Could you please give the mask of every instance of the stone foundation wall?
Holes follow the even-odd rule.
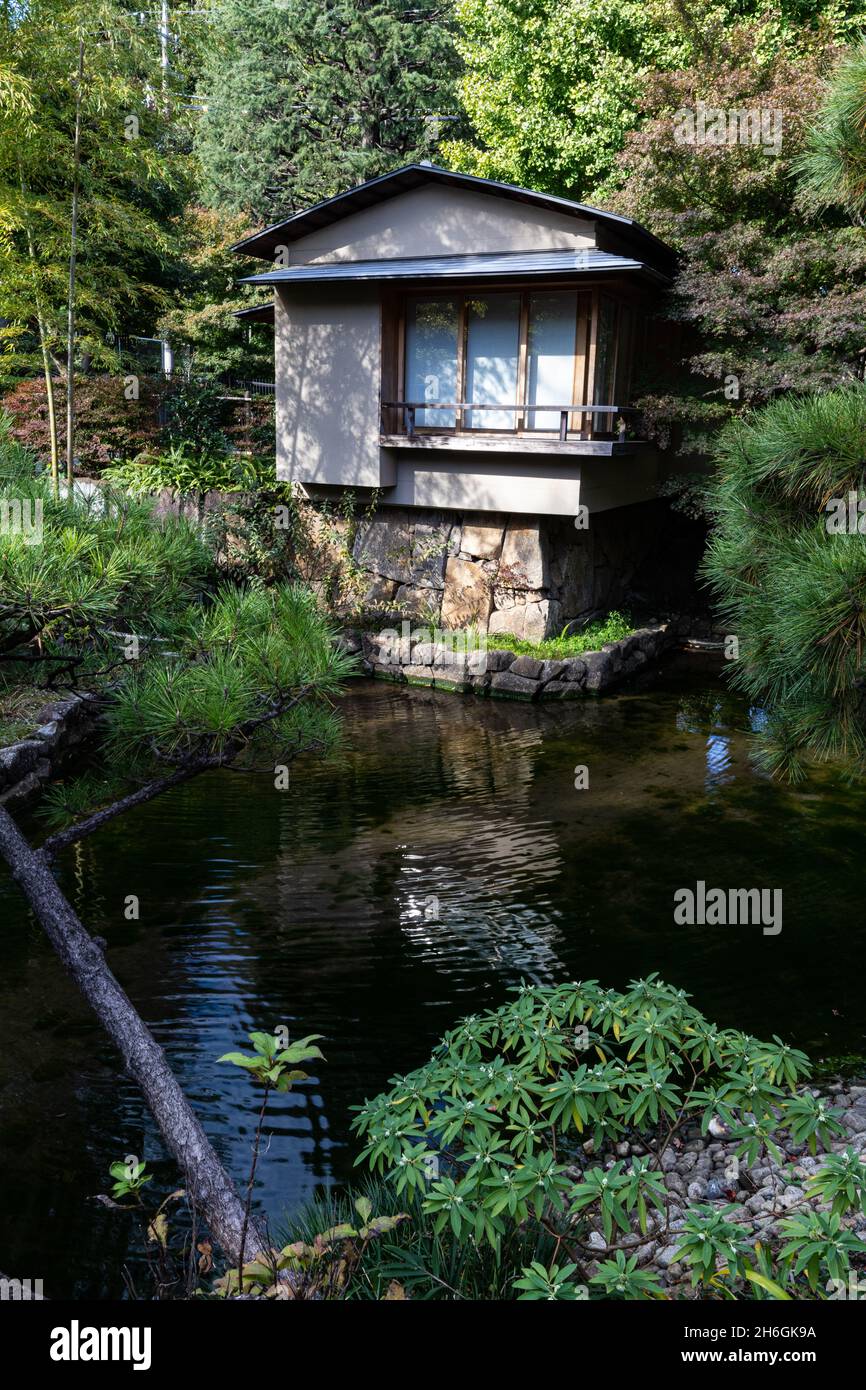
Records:
[[[568,623],[578,627],[618,606],[637,603],[646,609],[677,611],[691,591],[702,542],[702,531],[659,500],[594,514],[585,519],[585,529],[568,519],[445,512],[420,509],[382,508],[359,526],[352,557],[371,578],[361,603],[368,613],[395,614],[422,620],[446,629],[476,627],[493,638],[498,631],[534,641],[559,634]]]
[[[28,737],[0,749],[0,804],[12,809],[27,802],[53,777],[57,775],[66,759],[92,732],[101,707],[99,697],[83,694],[61,699],[45,706],[38,716],[40,723]]]
[[[348,633],[345,639],[348,649],[361,655],[363,671],[377,678],[482,696],[528,700],[578,698],[601,694],[660,658],[680,643],[688,625],[684,619],[637,630],[622,640],[572,658],[542,660],[495,647],[495,637],[490,638],[490,647],[458,651],[452,646],[427,640],[427,630],[415,629],[407,621],[398,628],[375,633]]]
[[[312,503],[307,516],[308,542],[295,556],[302,579],[328,592],[329,600],[348,622],[353,613],[368,626],[409,617],[446,629],[476,628],[492,637],[503,632],[532,641],[559,635],[567,625],[578,628],[620,606],[648,615],[681,612],[694,608],[696,571],[705,543],[705,530],[659,499],[586,515],[577,526],[572,518],[463,512],[384,506],[354,524],[337,508],[320,517]],[[164,491],[156,495],[157,514],[173,513],[200,522],[227,500],[242,513],[246,495],[210,493],[182,498]],[[349,552],[360,572],[350,574]],[[335,590],[334,575],[346,581]]]

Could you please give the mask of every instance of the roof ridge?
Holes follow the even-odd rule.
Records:
[[[357,211],[431,182],[446,182],[473,188],[493,196],[501,196],[567,212],[576,216],[588,216],[620,227],[625,232],[657,248],[664,257],[674,257],[673,250],[642,225],[628,217],[557,195],[447,169],[430,163],[419,162],[402,166],[307,207],[240,240],[231,247],[234,252],[268,259],[274,248],[274,237],[280,232],[287,241],[295,240],[320,226],[330,225]],[[260,249],[253,249],[258,242]]]

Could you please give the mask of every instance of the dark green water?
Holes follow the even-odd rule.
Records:
[[[533,707],[358,683],[344,701],[345,747],[332,764],[297,766],[289,792],[277,792],[266,775],[214,774],[120,820],[65,857],[61,881],[89,929],[108,938],[108,960],[158,1038],[229,1168],[239,1179],[247,1167],[256,1093],[241,1072],[214,1061],[253,1028],[323,1033],[327,1062],[309,1084],[275,1103],[257,1197],[273,1216],[351,1173],[350,1106],[423,1059],[438,1036],[461,1015],[499,1002],[522,975],[549,982],[583,975],[616,986],[653,969],[687,990],[718,1022],[792,1040],[818,1057],[866,1052],[863,794],[826,775],[795,793],[766,782],[749,764],[748,731],[760,718],[725,693],[701,657],[683,657],[647,686],[599,702]],[[176,1182],[142,1102],[5,877],[0,877],[2,983],[0,1271],[44,1280],[46,1295],[118,1295],[130,1231],[125,1221],[89,1200],[107,1189],[107,1164],[130,1151],[151,1158],[165,1190]],[[700,880],[711,886],[782,888],[785,914],[781,936],[763,936],[760,927],[679,927],[673,923],[673,893]],[[124,920],[124,899],[140,898],[140,921]],[[573,788],[577,764],[589,766],[589,791]]]

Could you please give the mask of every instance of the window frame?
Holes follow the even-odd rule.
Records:
[[[513,427],[489,428],[466,427],[462,410],[456,410],[454,425],[415,425],[418,436],[478,436],[548,440],[558,438],[558,428],[540,429],[527,425],[529,413],[551,408],[527,400],[529,384],[529,327],[530,303],[533,296],[558,292],[576,295],[575,334],[571,403],[625,406],[635,344],[639,301],[617,284],[541,284],[454,287],[420,286],[402,292],[394,305],[398,318],[397,332],[391,338],[399,353],[396,375],[398,400],[405,400],[407,327],[410,303],[423,300],[455,302],[458,312],[457,347],[457,405],[465,403],[469,317],[468,306],[473,300],[496,294],[516,294],[519,299],[517,396]],[[603,296],[614,303],[613,354],[610,370],[611,389],[615,398],[619,392],[624,399],[603,400],[597,382],[597,351],[601,300]],[[569,437],[583,439],[612,436],[613,430],[603,428],[612,418],[574,411],[569,417]],[[629,341],[623,344],[621,334],[626,327]],[[402,421],[397,430],[404,432]]]

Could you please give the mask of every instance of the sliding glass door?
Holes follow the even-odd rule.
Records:
[[[459,398],[458,348],[461,314],[459,301],[446,299],[418,298],[408,300],[406,322],[406,361],[405,400],[412,402],[457,402]],[[456,411],[452,409],[425,409],[416,411],[416,426],[451,429],[456,425]]]
[[[526,414],[526,428],[532,430],[558,431],[560,426],[560,411],[543,411],[530,408],[547,404],[561,407],[573,404],[577,326],[577,293],[548,292],[529,295],[528,311],[526,400],[528,408]]]
[[[466,402],[474,406],[517,405],[521,299],[519,294],[494,294],[468,300],[466,308]],[[464,424],[467,428],[483,430],[513,430],[516,426],[516,411],[474,408],[466,412]]]

